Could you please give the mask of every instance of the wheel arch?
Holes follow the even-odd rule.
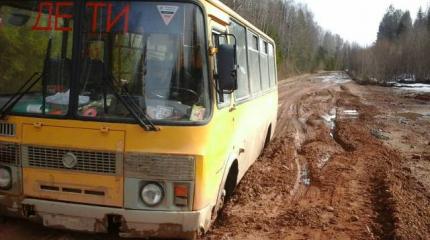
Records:
[[[269,144],[271,140],[273,135],[272,128],[272,123],[270,123],[267,129],[265,140],[264,144],[264,148],[266,148]]]

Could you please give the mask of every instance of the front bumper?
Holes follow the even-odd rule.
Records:
[[[26,217],[33,221],[42,222],[44,226],[55,228],[72,230],[85,232],[102,233],[108,232],[110,222],[108,216],[115,216],[119,221],[119,236],[128,238],[143,237],[176,238],[183,238],[187,239],[192,238],[202,229],[207,225],[208,215],[210,219],[210,207],[204,209],[199,211],[185,212],[151,211],[134,210],[69,203],[51,201],[34,199],[23,199],[20,205],[15,202],[14,206],[5,206],[0,195],[0,214],[16,216],[16,213],[20,212],[22,217]],[[26,212],[25,209],[32,209],[31,213]],[[14,202],[9,199],[8,203]]]

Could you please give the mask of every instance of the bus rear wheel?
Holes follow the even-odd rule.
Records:
[[[263,147],[263,149],[266,149],[270,143],[271,137],[271,125],[270,125],[267,132],[265,140]]]

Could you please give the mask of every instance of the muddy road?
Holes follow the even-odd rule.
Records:
[[[330,72],[296,77],[280,82],[279,120],[275,138],[244,178],[213,228],[203,239],[394,239],[430,239],[430,94],[418,93],[390,88],[357,85],[341,72]],[[51,240],[98,239],[116,239],[112,235],[89,235],[48,229],[24,221],[8,219],[6,223],[0,224],[0,239],[47,239]]]
[[[205,239],[426,239],[430,238],[430,95],[374,86],[358,86],[342,73],[322,73],[315,75],[307,75],[287,80],[280,85],[280,114],[276,138],[245,177],[231,200],[226,206],[220,219]]]

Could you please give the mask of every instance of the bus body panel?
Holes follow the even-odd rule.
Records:
[[[238,180],[240,180],[249,168],[258,158],[263,148],[269,128],[271,128],[272,132],[270,136],[271,137],[276,126],[277,110],[277,104],[278,100],[277,91],[270,91],[263,96],[242,104],[239,104],[234,112],[237,125],[236,132],[236,140],[235,145],[240,148],[244,148],[243,158],[240,157],[239,168],[239,175]]]

